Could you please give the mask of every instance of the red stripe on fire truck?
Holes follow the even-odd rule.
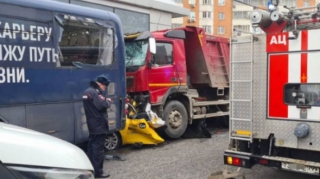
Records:
[[[285,84],[290,83],[307,83],[308,67],[308,55],[305,53],[294,53],[294,51],[308,50],[308,32],[306,31],[298,35],[297,39],[292,40],[288,40],[288,36],[292,36],[292,34],[288,33],[273,35],[268,35],[269,43],[267,48],[268,52],[282,52],[279,54],[269,54],[269,107],[268,116],[271,118],[275,118],[288,119],[286,118],[298,119],[300,116],[300,112],[295,106],[284,104],[284,88]]]
[[[283,88],[284,84],[288,82],[289,74],[288,76],[289,64],[288,55],[286,54],[280,54],[278,55],[270,55],[269,58],[269,106],[268,110],[270,119],[271,118],[287,118],[288,116],[288,109],[287,105],[283,102],[284,96],[283,92]]]
[[[307,71],[308,57],[308,53],[301,53],[301,66],[300,79],[301,83],[307,83],[307,77],[308,79],[307,74],[308,74]],[[308,31],[302,31],[301,34],[301,51],[307,51],[308,49]]]

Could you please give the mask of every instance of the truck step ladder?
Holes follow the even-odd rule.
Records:
[[[230,84],[231,88],[230,95],[230,109],[229,138],[237,140],[244,140],[252,142],[253,136],[253,100],[253,93],[252,95],[253,87],[253,35],[249,39],[248,37],[243,41],[231,42],[231,48],[230,53],[231,57],[230,66]],[[247,58],[249,53],[251,54],[250,60]],[[242,53],[246,53],[246,55],[241,55]]]

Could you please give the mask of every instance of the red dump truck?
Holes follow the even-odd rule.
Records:
[[[225,38],[206,35],[204,29],[195,27],[187,26],[187,27],[172,29],[150,32],[144,32],[126,35],[125,39],[126,53],[126,78],[127,92],[131,99],[139,98],[140,95],[149,96],[148,101],[152,106],[152,110],[167,123],[166,127],[163,132],[165,136],[173,139],[181,137],[184,133],[188,125],[193,123],[193,120],[219,117],[224,118],[228,121],[229,109],[229,64],[230,60],[229,47],[229,39]]]

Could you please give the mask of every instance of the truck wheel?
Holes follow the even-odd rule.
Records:
[[[114,132],[116,133],[108,134],[105,140],[105,147],[107,151],[115,150],[116,149],[120,147],[122,142],[121,136],[119,132]]]
[[[165,106],[164,113],[164,120],[166,121],[166,125],[167,127],[164,131],[164,135],[169,138],[174,139],[181,137],[184,133],[187,127],[188,123],[188,115],[186,110],[184,106],[181,102],[177,101],[171,101]]]

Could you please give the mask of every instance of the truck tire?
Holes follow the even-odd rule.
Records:
[[[184,106],[181,102],[173,100],[174,101],[171,101],[165,106],[164,111],[164,119],[166,122],[166,129],[164,129],[164,135],[169,138],[174,139],[178,138],[182,136],[186,130],[188,123],[188,115],[186,110]]]

